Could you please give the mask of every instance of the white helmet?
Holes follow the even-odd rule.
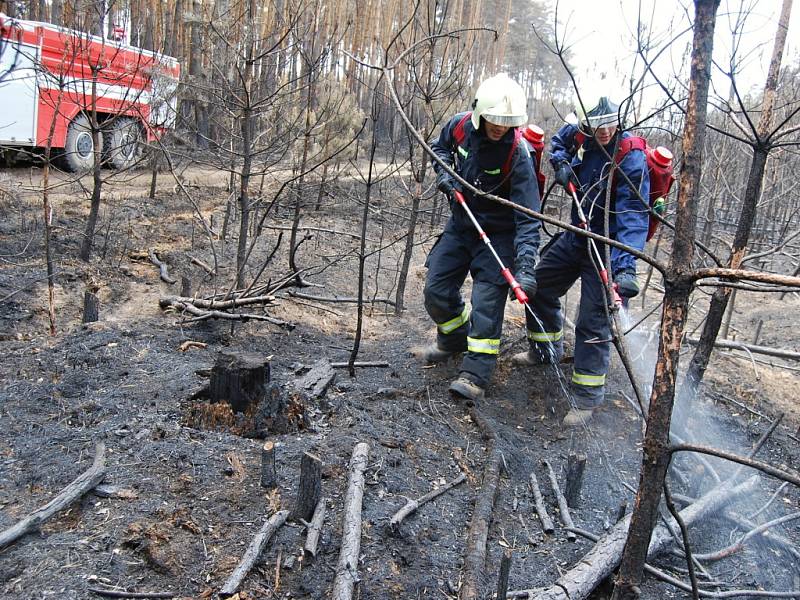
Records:
[[[621,125],[619,112],[620,108],[618,104],[614,103],[605,95],[595,96],[583,97],[575,99],[575,114],[576,114],[580,127],[593,129],[609,125]]]
[[[476,92],[472,107],[472,123],[476,130],[480,127],[480,117],[496,125],[510,127],[517,127],[527,123],[526,98],[521,86],[516,82],[509,78],[506,73],[500,73],[482,82]]]

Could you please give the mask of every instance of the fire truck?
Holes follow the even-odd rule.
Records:
[[[45,23],[12,19],[0,13],[0,147],[8,151],[40,151],[48,145],[63,167],[74,172],[88,171],[95,163],[95,142],[103,163],[117,169],[129,169],[139,160],[143,141],[157,140],[166,130],[174,127],[176,115],[176,93],[181,67],[176,59],[116,41]]]

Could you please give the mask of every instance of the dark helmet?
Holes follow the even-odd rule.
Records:
[[[601,96],[594,98],[582,98],[583,102],[576,98],[575,109],[579,124],[582,128],[589,129],[595,129],[603,126],[614,125],[621,126],[619,110],[619,105],[613,102],[606,96]]]

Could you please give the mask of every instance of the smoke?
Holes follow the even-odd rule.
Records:
[[[741,419],[731,415],[721,407],[703,397],[702,389],[694,396],[690,390],[695,386],[679,385],[676,394],[673,412],[671,433],[673,440],[719,448],[744,456],[751,452],[756,427],[744,427]],[[679,453],[673,460],[668,478],[673,492],[692,497],[696,497],[734,476],[740,481],[753,474],[754,470],[724,460],[687,453]],[[785,549],[756,536],[747,542],[746,549],[738,552],[735,559],[745,560],[752,580],[741,587],[756,586],[778,591],[797,589],[794,581],[800,574],[800,563]],[[646,398],[650,396],[658,346],[658,324],[646,328],[643,323],[624,336],[631,359],[634,372]],[[786,516],[785,503],[775,501],[780,482],[762,477],[762,490],[736,503],[732,511],[759,524]],[[721,519],[701,527],[704,534],[690,536],[697,544],[695,551],[715,551],[744,536],[745,531],[737,528],[729,520]],[[792,539],[797,537],[796,526],[789,522],[787,526],[771,527],[770,531]],[[619,313],[624,330],[629,329],[635,320],[624,310]],[[711,563],[709,568],[730,567],[728,563]],[[768,425],[761,420],[758,429],[759,434]],[[763,507],[772,500],[768,509]]]

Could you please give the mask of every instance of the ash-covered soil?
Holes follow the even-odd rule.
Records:
[[[157,201],[145,200],[149,175],[109,184],[93,260],[87,265],[76,258],[88,205],[78,186],[67,183],[55,193],[56,336],[49,336],[40,202],[34,177],[19,169],[6,176],[0,211],[0,530],[47,502],[91,464],[96,441],[106,443],[106,482],[124,490],[123,497],[105,498],[90,493],[0,553],[0,597],[93,599],[92,587],[172,593],[181,598],[214,598],[264,519],[280,508],[292,508],[303,451],[323,458],[323,492],[329,508],[317,557],[303,559],[304,527],[291,521],[278,532],[242,585],[240,598],[328,598],[339,555],[342,508],[351,453],[357,442],[369,443],[357,598],[456,598],[461,581],[467,532],[490,449],[464,403],[449,397],[446,386],[457,374],[457,364],[424,366],[411,357],[407,348],[434,338],[421,302],[424,256],[439,230],[423,225],[407,291],[407,310],[399,317],[380,302],[367,308],[358,360],[387,362],[390,366],[358,368],[353,378],[342,368],[324,397],[306,400],[307,427],[275,435],[279,487],[270,491],[259,486],[261,440],[196,427],[189,417],[196,394],[208,384],[208,371],[220,351],[252,352],[269,358],[272,380],[289,391],[299,376],[320,359],[347,361],[357,328],[355,306],[290,297],[290,289],[280,291],[269,315],[296,325],[291,331],[264,322],[183,324],[179,315],[158,309],[159,296],[178,293],[180,284],[164,284],[146,254],[154,248],[176,278],[189,277],[198,296],[214,293],[214,280],[190,259],[213,263],[210,247],[187,200],[173,193],[169,177],[163,176]],[[641,458],[642,421],[625,397],[633,395],[616,361],[605,406],[587,428],[566,431],[559,423],[569,406],[563,391],[571,367],[512,369],[510,355],[524,348],[522,311],[516,305],[507,309],[506,337],[489,397],[476,408],[495,430],[504,465],[489,533],[484,596],[494,593],[502,553],[512,551],[510,590],[547,586],[580,560],[592,543],[566,540],[542,460],[550,461],[562,484],[569,452],[587,455],[582,499],[572,513],[576,526],[601,535],[615,523],[622,504],[632,507]],[[761,381],[749,381],[746,360],[718,359],[706,394],[688,409],[695,438],[745,455],[781,409],[765,394],[750,393],[787,375],[759,364]],[[344,199],[302,221],[314,228],[297,258],[313,286],[302,291],[319,296],[356,296],[357,240],[328,231],[357,233],[361,205]],[[711,579],[777,591],[800,589],[798,561],[781,545],[751,543],[728,559],[705,564]],[[194,170],[187,175],[196,203],[219,234],[225,202],[224,178]],[[757,457],[778,466],[798,468],[797,417],[795,412],[786,418]],[[390,298],[400,244],[393,244],[367,261],[368,294]],[[714,551],[741,537],[728,519],[712,518],[690,532],[696,551]],[[698,463],[683,455],[677,462],[681,475],[671,480],[673,493],[696,497],[714,485]],[[389,517],[405,503],[460,475],[467,481],[420,508],[395,531],[388,529]],[[375,213],[368,236],[385,242],[403,231],[395,209]],[[787,485],[756,522],[800,511],[798,491]],[[528,481],[534,472],[557,527],[554,535],[543,534]],[[762,475],[759,493],[732,506],[742,516],[756,511],[780,485]],[[101,301],[100,322],[80,324],[84,290],[95,290]],[[685,593],[648,578],[642,597],[690,597]],[[266,277],[276,280],[288,273],[284,239]],[[231,281],[234,243],[227,241],[217,286]],[[669,556],[655,563],[687,582],[684,560]],[[281,231],[272,228],[255,252],[253,264],[271,252]],[[790,521],[774,529],[800,548],[799,521]],[[279,207],[271,226],[287,227],[290,207]],[[186,340],[207,345],[181,349]],[[776,319],[787,309],[775,304]]]

